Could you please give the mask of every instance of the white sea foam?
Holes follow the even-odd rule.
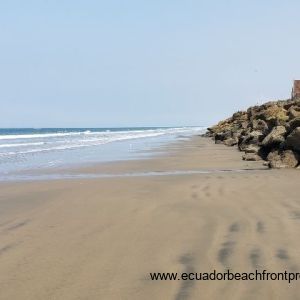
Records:
[[[40,138],[55,137],[74,136],[82,134],[85,134],[82,132],[71,132],[67,133],[54,133],[36,134],[31,134],[13,135],[0,135],[0,140],[7,140],[24,139],[29,139]]]
[[[111,131],[109,130],[96,132],[88,130],[81,132],[66,132],[50,133],[26,134],[0,135],[0,140],[8,140],[31,139],[44,138],[67,137],[71,137],[91,135],[116,135],[120,134],[125,135],[127,134],[132,135],[142,133],[146,136],[151,136],[151,134],[164,134],[180,132],[193,131],[198,131],[202,129],[202,127],[196,127],[192,128],[184,127],[180,127],[178,128],[167,128],[151,129],[139,130],[117,131]]]
[[[6,144],[0,144],[0,148],[6,148],[21,147],[25,147],[36,146],[43,145],[46,143],[44,142],[38,142],[34,143],[22,143]]]
[[[0,135],[0,154],[1,160],[17,156],[23,157],[25,155],[41,153],[53,151],[61,151],[89,147],[98,146],[109,143],[148,138],[153,138],[166,135],[189,135],[205,129],[201,127],[182,127],[178,128],[169,128],[145,129],[110,131],[109,130],[103,131],[90,131],[90,130],[74,132],[67,132],[27,134],[7,135]]]

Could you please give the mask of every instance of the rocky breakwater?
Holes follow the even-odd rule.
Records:
[[[269,102],[259,106],[250,107],[247,111],[240,111],[235,113],[229,118],[218,123],[217,125],[210,127],[205,135],[213,138],[216,143],[222,143],[228,146],[238,146],[239,150],[245,152],[242,159],[252,161],[261,160],[265,160],[267,165],[271,168],[294,168],[299,166],[300,162],[300,99],[295,99],[291,100],[282,100]]]

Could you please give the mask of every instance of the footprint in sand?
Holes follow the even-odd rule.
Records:
[[[232,253],[234,248],[235,242],[231,240],[229,240],[223,243],[221,248],[218,253],[218,258],[219,262],[220,262],[225,266],[227,266],[229,257],[230,257]]]
[[[264,233],[265,231],[265,226],[263,222],[262,221],[258,221],[256,224],[256,231],[259,233]]]
[[[239,222],[235,222],[231,224],[228,229],[229,234],[228,235],[229,238],[224,242],[218,252],[218,260],[226,267],[228,267],[228,261],[230,257],[234,251],[234,247],[236,243],[232,238],[232,234],[239,232],[241,227]]]
[[[221,197],[224,193],[224,187],[222,186],[220,188],[219,186],[218,192],[220,196],[221,194]]]
[[[209,185],[207,185],[203,187],[202,190],[204,192],[205,196],[209,198],[211,196],[210,189]]]
[[[299,268],[297,264],[292,261],[288,252],[286,249],[281,248],[279,249],[278,249],[276,253],[276,257],[280,260],[284,262],[285,266],[285,268],[289,270],[291,272],[299,272]]]
[[[300,219],[300,211],[296,210],[294,210],[290,212],[291,215],[293,219]]]
[[[256,248],[252,250],[251,251],[249,255],[249,258],[252,266],[254,269],[258,269],[260,267],[261,255],[261,250],[257,248]]]
[[[289,260],[289,256],[287,250],[283,249],[278,249],[276,255],[276,257],[280,259],[281,260]]]
[[[198,199],[198,194],[195,192],[191,194],[191,197],[196,200]]]
[[[182,280],[178,291],[176,297],[175,295],[175,300],[181,300],[188,299],[190,295],[190,292],[193,287],[195,283],[194,281],[190,280],[184,280],[183,282]],[[182,264],[184,269],[184,272],[187,273],[191,273],[195,272],[194,267],[194,256],[188,253],[182,255],[179,260],[180,264]]]
[[[240,224],[237,222],[233,223],[232,223],[229,228],[229,232],[238,232],[240,229]]]

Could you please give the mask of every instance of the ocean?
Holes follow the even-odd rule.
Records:
[[[41,169],[85,165],[100,162],[114,161],[128,159],[134,159],[151,155],[151,151],[145,151],[155,149],[162,145],[180,138],[185,138],[193,135],[202,133],[206,127],[138,127],[133,128],[29,128],[15,129],[17,128],[0,129],[0,180],[11,177],[20,172]]]

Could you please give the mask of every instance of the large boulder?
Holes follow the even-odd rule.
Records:
[[[300,99],[290,99],[288,100],[284,100],[283,106],[287,111],[290,107],[295,106],[299,106],[300,108]]]
[[[285,123],[289,118],[287,114],[287,110],[286,110],[282,107],[275,104],[274,104],[270,106],[269,106],[265,109],[258,112],[255,116],[256,119],[260,119],[265,120],[269,127],[272,127],[277,125],[281,125]]]
[[[246,153],[253,153],[258,154],[260,152],[261,148],[261,147],[255,144],[250,144],[246,146],[245,146],[243,151]]]
[[[237,142],[242,135],[244,131],[244,129],[239,129],[233,132],[232,133],[232,138],[237,139]]]
[[[238,143],[238,139],[236,138],[229,138],[225,140],[224,139],[224,144],[228,146],[233,146],[237,144]]]
[[[219,140],[219,141],[223,141],[231,137],[231,133],[230,131],[226,131],[224,132],[216,133],[215,136],[214,135],[216,141]]]
[[[290,150],[281,151],[277,150],[272,150],[267,157],[267,159],[269,162],[269,167],[272,168],[295,168],[298,164],[299,158],[298,154]]]
[[[291,134],[287,136],[285,143],[285,147],[289,149],[292,149],[300,152],[300,127],[298,127],[294,129]]]
[[[269,129],[267,124],[264,120],[258,119],[254,119],[251,124],[253,130],[262,132],[263,134],[267,134],[267,133]]]
[[[251,106],[253,107],[248,108],[247,112],[248,116],[251,121],[255,118],[258,118],[256,117],[257,115],[262,109],[260,106]]]
[[[243,160],[248,161],[258,161],[262,159],[260,156],[254,153],[245,153],[242,157]]]
[[[249,134],[245,136],[241,136],[239,139],[238,143],[238,147],[240,151],[244,151],[245,149],[246,148],[252,143],[251,138],[251,137]],[[255,145],[255,142],[254,143]]]
[[[272,129],[272,130],[263,140],[261,144],[265,147],[269,147],[280,144],[280,143],[284,142],[285,139],[286,129],[284,126],[277,126]]]
[[[234,120],[238,120],[239,122],[246,121],[248,118],[248,116],[246,112],[242,111],[239,111],[237,112],[232,115],[232,119]]]
[[[246,129],[249,125],[249,121],[244,121],[242,122],[241,122],[240,126],[242,129]]]
[[[263,132],[259,130],[253,130],[255,131],[251,131],[249,134],[249,135],[251,139],[252,143],[258,143],[262,141],[264,137],[265,136]]]
[[[291,106],[288,111],[289,118],[292,119],[299,117],[300,117],[300,107],[296,106]]]
[[[257,131],[251,131],[247,132],[245,136],[241,136],[239,139],[238,146],[241,151],[245,151],[246,147],[247,149],[249,145],[257,145],[263,140],[264,136],[264,135],[261,131],[255,130]]]
[[[286,127],[288,128],[289,132],[293,131],[295,128],[300,127],[300,117],[297,117],[293,119],[289,122],[288,122]]]

